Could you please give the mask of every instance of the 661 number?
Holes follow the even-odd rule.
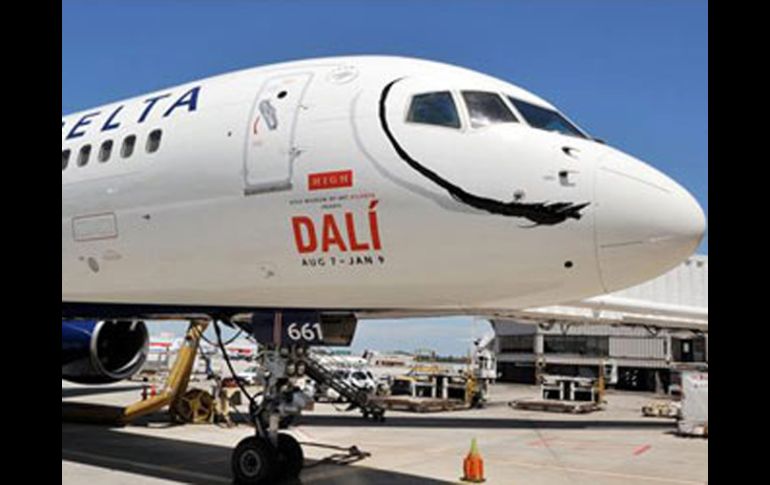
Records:
[[[320,323],[306,323],[302,324],[298,323],[291,323],[286,330],[289,338],[294,341],[304,341],[308,342],[323,341],[323,332]]]

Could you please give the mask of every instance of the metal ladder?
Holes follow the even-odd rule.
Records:
[[[372,418],[379,421],[384,421],[384,417],[385,409],[378,404],[371,401],[368,393],[339,379],[334,376],[333,372],[324,367],[317,361],[308,355],[306,355],[303,360],[306,366],[306,374],[319,384],[328,386],[347,399],[351,406],[351,410],[359,407],[365,418]]]

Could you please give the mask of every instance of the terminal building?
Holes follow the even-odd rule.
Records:
[[[527,310],[515,318],[495,319],[491,321],[496,337],[493,347],[496,353],[499,381],[535,384],[540,374],[594,377],[603,369],[609,385],[620,389],[667,392],[672,383],[676,383],[678,371],[691,368],[707,370],[708,362],[708,256],[693,256],[681,265],[654,280],[613,294],[561,306]],[[679,327],[667,330],[662,327]]]

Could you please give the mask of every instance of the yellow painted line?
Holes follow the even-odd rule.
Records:
[[[64,461],[72,461],[67,459],[67,455],[92,460],[98,460],[103,462],[126,466],[131,468],[147,470],[148,471],[159,472],[192,478],[205,480],[209,482],[223,483],[230,484],[232,481],[223,477],[176,468],[158,465],[154,465],[139,463],[134,461],[71,450],[62,450]],[[127,470],[117,470],[127,473],[132,474],[132,472]],[[90,463],[85,463],[86,465],[95,466],[100,466]]]
[[[664,477],[660,477],[628,474],[598,470],[575,468],[524,462],[505,460],[504,463],[519,466],[542,469],[548,469],[565,472],[589,474],[622,479],[628,479],[685,485],[704,485],[705,482]]]

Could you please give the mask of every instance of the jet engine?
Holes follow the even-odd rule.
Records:
[[[129,378],[139,371],[146,359],[149,351],[149,334],[145,323],[140,321],[89,321],[85,320],[67,321],[62,320],[62,379],[81,384],[104,384],[116,382]]]

